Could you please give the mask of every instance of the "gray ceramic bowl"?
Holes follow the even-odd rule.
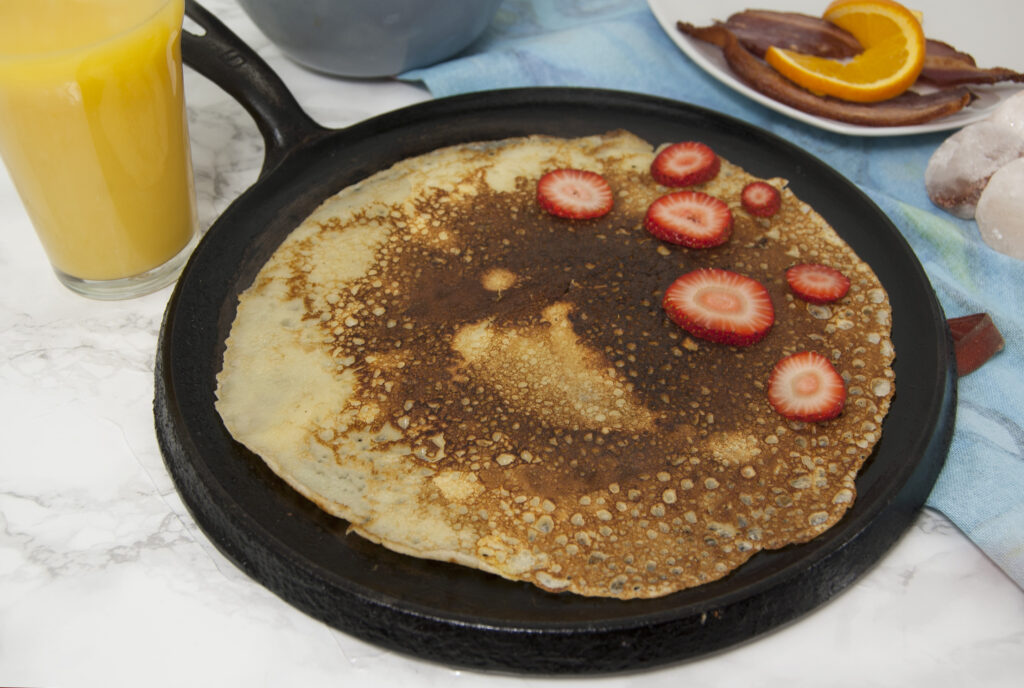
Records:
[[[433,64],[456,54],[478,38],[492,19],[501,0],[239,0],[239,4],[261,31],[290,58],[312,69],[346,77],[377,77],[392,76],[413,68]]]

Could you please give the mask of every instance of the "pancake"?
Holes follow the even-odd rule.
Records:
[[[889,298],[874,273],[814,210],[794,196],[783,179],[766,180],[782,191],[782,209],[772,218],[754,218],[741,209],[740,190],[754,177],[724,159],[716,179],[696,187],[727,202],[734,212],[733,235],[722,247],[695,251],[659,242],[641,227],[645,209],[668,190],[650,179],[653,146],[626,131],[576,139],[536,136],[454,146],[406,160],[334,195],[288,236],[240,298],[218,378],[216,407],[228,431],[303,496],[350,524],[350,531],[401,553],[465,565],[551,590],[625,599],[657,597],[722,578],[759,551],[811,540],[837,522],[855,500],[855,477],[878,440],[894,389]],[[660,304],[664,291],[679,274],[711,266],[746,274],[768,288],[777,320],[764,340],[742,349],[695,339],[668,319]],[[775,362],[800,349],[818,351],[831,361],[847,383],[848,400],[839,418],[813,424],[787,420],[771,408],[764,389]],[[615,192],[615,207],[602,218],[579,221],[553,217],[536,204],[536,182],[545,171],[561,167],[588,169],[602,174]],[[799,262],[822,262],[843,271],[852,283],[848,295],[830,305],[811,305],[793,297],[786,284],[785,269]]]

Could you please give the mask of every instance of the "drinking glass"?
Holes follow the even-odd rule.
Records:
[[[198,239],[190,150],[184,102],[180,42],[185,0],[5,0],[0,3],[0,154],[60,283],[83,295],[100,299],[130,298],[157,290],[175,280]]]

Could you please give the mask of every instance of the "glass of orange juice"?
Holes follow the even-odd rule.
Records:
[[[59,280],[75,292],[98,299],[128,298],[151,292],[175,281],[198,237],[190,152],[184,103],[180,43],[185,0],[3,0],[0,4],[0,154]]]

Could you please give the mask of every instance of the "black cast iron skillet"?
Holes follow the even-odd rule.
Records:
[[[908,527],[929,492],[945,458],[955,413],[955,370],[944,315],[914,254],[888,218],[847,180],[815,158],[775,136],[728,117],[682,103],[630,93],[564,88],[493,91],[436,100],[385,114],[340,130],[325,130],[306,116],[272,70],[206,11],[190,1],[187,13],[207,34],[184,36],[185,62],[220,85],[250,111],[266,141],[266,161],[259,180],[221,215],[197,248],[168,303],[157,352],[155,410],[157,434],[168,469],[193,516],[211,540],[245,572],[292,605],[327,624],[379,645],[445,664],[484,669],[547,673],[590,673],[635,670],[718,651],[791,621],[833,597],[871,567]],[[857,480],[858,502],[839,524],[810,543],[758,554],[726,579],[654,600],[620,601],[554,594],[459,566],[405,557],[346,534],[346,523],[330,517],[299,496],[228,435],[213,407],[215,379],[238,296],[286,234],[332,193],[399,160],[450,144],[528,134],[587,135],[623,127],[653,142],[700,139],[756,175],[788,177],[795,192],[819,211],[875,270],[890,294],[894,315],[897,393],[877,450]]]

